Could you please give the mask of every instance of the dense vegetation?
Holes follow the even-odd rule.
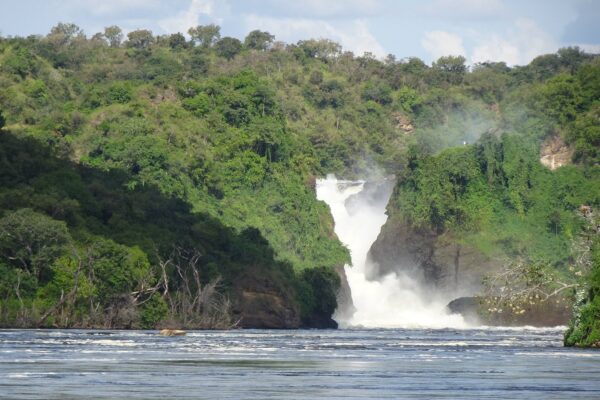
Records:
[[[371,174],[374,169],[400,177],[391,213],[459,240],[472,241],[484,252],[522,257],[560,272],[568,271],[573,256],[571,243],[584,226],[574,211],[582,204],[598,207],[600,60],[571,47],[536,59],[529,66],[509,68],[504,63],[486,63],[467,68],[464,57],[442,57],[430,67],[417,58],[376,60],[371,54],[355,56],[329,40],[306,40],[285,46],[267,32],[253,31],[243,41],[220,36],[217,25],[190,28],[191,41],[181,34],[155,36],[145,29],[128,33],[126,41],[117,26],[88,38],[73,24],[59,24],[45,37],[0,38],[0,124],[4,125],[0,140],[0,287],[2,324],[32,326],[153,326],[170,318],[189,326],[225,326],[235,322],[228,311],[237,283],[245,277],[266,279],[285,293],[307,322],[316,314],[332,314],[334,293],[339,282],[331,270],[350,258],[333,234],[332,221],[325,205],[314,198],[314,177],[333,172],[349,177]],[[557,134],[573,147],[575,165],[550,171],[538,164],[540,142]],[[211,300],[202,304],[203,293],[212,293]]]
[[[599,231],[600,221],[597,215],[595,217],[590,215],[588,220],[586,247],[585,261],[590,265],[586,278],[586,283],[578,290],[576,298],[576,306],[573,318],[569,327],[565,335],[565,345],[570,346],[592,346],[596,347],[600,346],[600,246]]]

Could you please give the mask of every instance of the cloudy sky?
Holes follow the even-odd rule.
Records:
[[[105,26],[116,24],[126,31],[147,27],[157,34],[180,32],[185,33],[189,27],[201,24],[216,23],[222,27],[222,35],[242,38],[252,29],[266,30],[275,35],[276,39],[290,43],[309,38],[330,38],[342,44],[344,48],[361,56],[366,50],[380,57],[393,53],[398,59],[415,55],[429,63],[443,55],[464,55],[470,63],[492,60],[505,61],[511,65],[526,64],[537,55],[556,51],[560,47],[576,45],[590,52],[600,53],[600,0],[428,0],[416,1],[394,0],[15,0],[0,0],[3,9],[0,15],[0,35],[25,36],[32,34],[45,34],[58,22],[75,22],[89,35],[103,30]]]

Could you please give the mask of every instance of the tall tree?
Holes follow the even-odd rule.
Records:
[[[131,32],[127,34],[128,39],[127,46],[139,49],[143,49],[148,47],[154,42],[154,38],[152,32],[144,29],[145,30],[136,30]]]
[[[275,38],[275,36],[270,34],[270,33],[258,30],[252,30],[246,37],[244,41],[244,46],[250,49],[261,50],[265,50],[271,45]]]
[[[104,35],[107,40],[108,40],[111,47],[118,47],[120,46],[123,39],[123,34],[122,29],[115,25],[111,25],[113,26],[106,27],[104,30]]]
[[[73,40],[77,37],[83,37],[84,34],[81,28],[75,24],[71,23],[65,23],[60,22],[56,26],[52,27],[50,32],[47,36],[48,41],[57,47],[66,45],[71,44]]]
[[[242,45],[241,41],[235,38],[229,37],[225,37],[220,40],[215,44],[215,48],[218,55],[225,58],[229,60],[235,57],[242,49]]]
[[[181,48],[185,48],[187,43],[185,38],[182,33],[177,32],[179,33],[171,34],[168,39],[169,47],[173,48],[174,49]]]
[[[467,72],[467,68],[465,64],[466,59],[462,56],[443,56],[433,63],[433,69],[440,72],[444,77],[446,81],[452,84],[458,84],[462,82],[465,74]]]
[[[212,47],[220,38],[220,26],[213,24],[207,25],[199,25],[195,27],[190,28],[188,32],[193,42],[201,47],[206,48]]]

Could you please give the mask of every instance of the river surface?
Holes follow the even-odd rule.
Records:
[[[600,399],[600,351],[562,348],[562,329],[490,329],[448,329],[426,330],[376,329],[275,331],[271,330],[191,331],[184,337],[161,337],[154,331],[22,330],[0,330],[0,398],[5,399],[292,399],[429,399],[433,398],[514,399]]]

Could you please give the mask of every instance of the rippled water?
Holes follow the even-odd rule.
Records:
[[[28,399],[134,398],[257,399],[445,398],[544,399],[600,398],[600,351],[562,348],[562,329],[393,330],[306,330],[292,331],[246,330],[189,332],[186,337],[159,337],[155,331],[0,330],[0,398]]]

